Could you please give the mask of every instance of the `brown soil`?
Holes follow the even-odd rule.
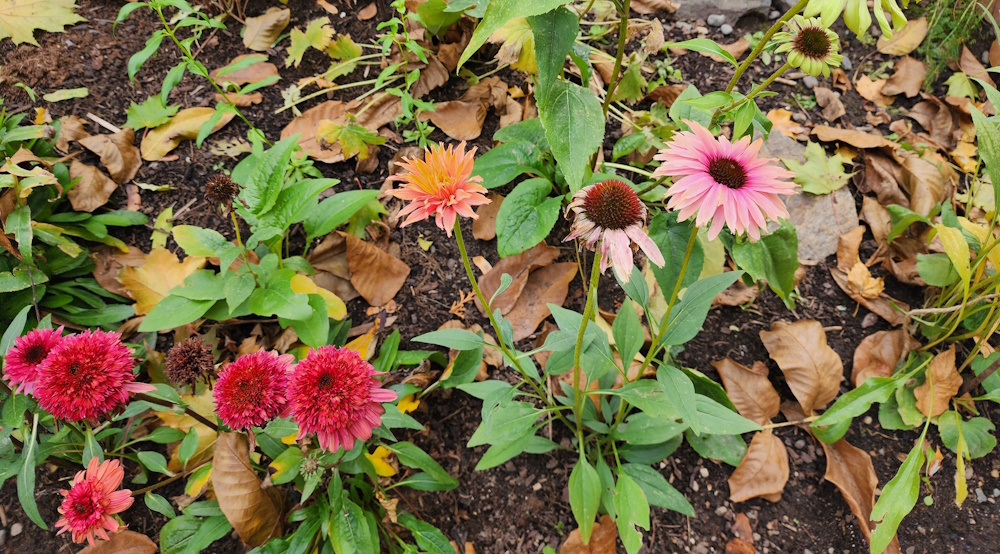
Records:
[[[540,552],[545,544],[557,548],[574,525],[565,488],[573,457],[563,452],[542,456],[522,456],[490,471],[472,470],[485,449],[464,447],[478,424],[479,402],[460,392],[440,391],[424,401],[415,415],[428,429],[407,437],[426,450],[462,483],[458,489],[445,493],[421,493],[398,489],[402,507],[434,524],[460,545],[470,541],[479,553]],[[658,467],[696,508],[695,519],[656,509],[646,540],[647,552],[724,552],[736,513],[749,516],[758,552],[866,553],[866,541],[838,490],[824,479],[823,451],[807,433],[793,426],[775,430],[789,449],[792,473],[781,502],[773,503],[758,499],[736,505],[727,501],[730,467],[703,459],[685,445]],[[82,0],[78,12],[89,20],[60,34],[38,33],[41,48],[0,43],[3,77],[0,86],[9,110],[30,110],[27,97],[11,84],[22,80],[40,94],[61,88],[90,87],[88,98],[49,105],[52,116],[95,114],[118,126],[125,122],[125,107],[158,92],[165,73],[178,59],[168,45],[129,83],[125,63],[158,25],[147,11],[137,11],[111,35],[118,5],[92,0]],[[726,355],[743,364],[769,360],[757,334],[776,320],[817,319],[827,327],[829,343],[844,361],[845,376],[850,376],[853,351],[863,337],[885,326],[839,291],[823,264],[807,269],[797,310],[789,311],[768,291],[750,309],[722,308],[711,312],[700,335],[679,355],[683,363],[716,378],[710,362]],[[902,524],[899,539],[905,553],[995,552],[1000,541],[1000,518],[995,503],[1000,494],[1000,461],[995,454],[971,463],[970,497],[961,509],[954,505],[954,455],[944,450],[943,470],[922,485],[921,496],[933,494],[933,506],[920,502]],[[447,309],[467,285],[455,246],[428,222],[392,232],[413,272],[398,297],[398,325],[407,348],[411,337],[433,329],[452,317]],[[201,225],[231,235],[231,226],[207,207],[200,189],[219,163],[231,169],[236,160],[218,158],[188,143],[177,150],[178,161],[144,163],[137,181],[172,186],[174,190],[158,193],[142,192],[142,211],[152,218],[167,206],[189,207],[178,223]],[[78,549],[65,537],[35,527],[22,513],[12,478],[0,490],[1,550],[10,554],[72,552]],[[916,437],[915,433],[882,432],[874,410],[851,427],[847,440],[872,454],[881,485],[889,480]],[[263,89],[264,102],[244,111],[272,139],[292,118],[291,112],[273,113],[282,103],[279,88],[326,69],[320,55],[310,51],[299,68],[281,68],[281,84]],[[355,174],[353,162],[319,166],[325,175],[342,179],[336,190],[380,187],[386,175],[385,164],[393,153],[391,146],[381,149],[379,169],[369,175]],[[675,64],[704,91],[724,87],[731,70],[691,52]],[[352,2],[332,0],[348,17],[333,16],[334,26],[359,42],[371,40],[376,22],[390,13],[387,0],[378,0],[377,20],[357,22]],[[207,41],[199,58],[211,69],[244,52],[235,24]],[[50,523],[57,519],[58,493],[72,473],[39,468],[37,494],[42,515]],[[212,95],[205,83],[188,75],[172,94],[171,101],[187,107],[212,104]],[[123,516],[132,529],[156,538],[166,519],[137,502]],[[326,14],[309,0],[291,0],[293,27]],[[882,62],[873,50],[848,38],[847,52],[856,65]],[[808,95],[804,87],[779,86],[764,106],[784,103],[793,91]],[[243,551],[237,539],[230,535],[207,550],[216,554]],[[472,241],[469,253],[497,261],[494,244]],[[919,293],[889,279],[890,293],[919,304]],[[846,120],[858,126],[865,125],[862,105],[848,102]],[[208,140],[242,137],[246,129],[233,122]],[[442,99],[460,96],[462,81],[455,77],[439,91]],[[497,118],[491,113],[477,147],[488,149]],[[143,248],[148,247],[148,230],[140,230],[121,237]],[[364,300],[348,304],[354,323],[366,321]],[[792,398],[772,362],[771,378],[785,399]],[[580,309],[582,296],[576,282],[566,305]],[[759,29],[763,21],[746,21],[737,28],[737,35]],[[420,249],[416,241],[421,234],[435,241],[429,252]],[[267,1],[253,0],[247,12],[262,13]],[[466,323],[489,324],[470,309]],[[995,422],[1000,414],[991,404],[982,414]],[[124,193],[116,192],[110,205],[124,206]],[[667,24],[667,40],[683,39]],[[548,242],[557,243],[566,230],[560,227]],[[270,58],[281,67],[283,47]],[[981,504],[975,500],[978,488],[989,498]],[[564,248],[563,258],[574,259],[570,248]],[[553,439],[567,441],[556,427]],[[351,90],[330,97],[347,98]],[[180,493],[168,487],[164,496]],[[15,524],[23,529],[12,537]],[[440,131],[431,138],[445,140]],[[299,107],[306,109],[324,98]]]

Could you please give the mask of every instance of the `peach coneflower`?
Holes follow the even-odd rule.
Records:
[[[576,214],[569,234],[563,241],[581,238],[589,249],[600,246],[601,273],[611,265],[621,282],[629,282],[633,266],[632,244],[638,246],[655,265],[663,267],[665,261],[658,247],[646,233],[643,228],[647,212],[645,205],[628,184],[618,180],[608,180],[584,187],[573,196],[568,208]]]
[[[259,351],[241,356],[223,369],[215,385],[213,393],[216,404],[216,413],[223,422],[235,431],[263,425],[287,412],[286,390],[293,356],[287,354],[280,356],[273,352]]]
[[[40,406],[59,419],[70,421],[94,420],[128,403],[130,393],[154,392],[155,386],[134,381],[133,362],[130,349],[122,343],[118,332],[88,331],[65,337],[53,349],[38,368],[38,377],[35,383],[34,393]]]
[[[424,160],[409,157],[398,163],[404,171],[388,179],[402,183],[400,188],[388,191],[395,197],[410,202],[398,213],[397,218],[407,216],[400,227],[435,216],[435,224],[450,236],[458,215],[478,219],[472,207],[492,202],[483,195],[488,191],[482,186],[482,177],[472,176],[475,148],[466,152],[464,140],[457,147],[437,145],[425,152]]]
[[[654,177],[671,176],[676,179],[666,194],[670,197],[667,208],[679,210],[678,218],[681,222],[696,215],[695,224],[700,227],[708,225],[708,240],[715,239],[725,225],[735,235],[747,234],[751,241],[758,241],[769,219],[788,218],[788,212],[778,195],[794,194],[795,184],[788,180],[794,175],[785,169],[773,164],[775,160],[757,157],[763,142],[762,138],[752,142],[748,136],[734,143],[723,137],[716,138],[706,129],[697,123],[686,121],[692,132],[677,132],[665,149],[661,151],[653,158],[664,163],[653,172]]]
[[[36,329],[18,338],[8,352],[3,362],[4,378],[17,393],[32,394],[38,377],[38,368],[54,348],[63,340],[62,334],[63,326],[56,329]]]
[[[348,451],[354,448],[356,440],[364,441],[372,437],[372,430],[380,426],[384,409],[380,403],[394,401],[398,397],[394,391],[382,388],[382,383],[374,377],[382,374],[377,372],[353,350],[331,346],[325,346],[310,352],[297,366],[289,386],[292,418],[299,424],[300,433],[315,433],[321,448],[335,453],[341,446]]]
[[[110,541],[110,533],[116,533],[123,527],[114,516],[130,507],[134,502],[129,489],[117,490],[121,484],[124,476],[124,471],[119,460],[107,460],[100,464],[97,457],[92,457],[86,470],[77,473],[69,490],[60,491],[64,499],[58,511],[62,516],[56,523],[59,535],[70,530],[74,543],[82,543],[85,539],[91,546],[95,546],[95,537]]]

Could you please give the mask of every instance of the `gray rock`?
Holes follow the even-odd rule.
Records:
[[[804,263],[817,263],[836,253],[840,236],[856,228],[860,222],[854,200],[848,187],[843,187],[830,195],[817,196],[803,192],[783,199],[790,214],[789,219],[796,229],[798,237],[798,258]],[[793,158],[803,162],[805,147],[779,132],[772,132],[761,151],[760,156],[783,159]]]
[[[982,63],[985,64],[989,65],[989,51],[987,50],[982,53],[981,58]]]
[[[728,35],[732,34],[733,30],[732,26],[728,24],[723,24],[720,28],[720,32],[724,35],[728,36]]]
[[[853,69],[853,65],[849,57],[844,53],[841,64],[841,68],[846,71],[850,71]]]
[[[23,526],[20,522],[16,522],[11,525],[10,530],[11,537],[15,537],[19,535],[23,530]]]
[[[985,494],[982,489],[983,488],[976,488],[975,491],[977,503],[984,503],[988,500]]]
[[[774,20],[778,19],[781,15],[781,14],[782,13],[777,10],[772,10],[768,15],[768,19],[770,20]]]
[[[766,15],[771,7],[772,0],[684,0],[676,11],[676,17],[681,20],[685,19],[689,20],[700,19],[706,20],[710,15],[719,14],[725,16],[727,20],[734,22],[747,13],[756,12],[762,15]]]
[[[675,24],[676,28],[677,28],[684,32],[688,32],[692,30],[693,26],[689,23],[684,21],[680,21]]]
[[[713,26],[718,27],[723,25],[726,21],[725,15],[719,14],[711,14],[706,18],[706,22],[709,26]]]
[[[806,75],[802,80],[803,85],[810,90],[818,86],[819,82],[817,78],[811,75]]]

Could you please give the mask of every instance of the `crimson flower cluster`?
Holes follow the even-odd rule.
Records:
[[[396,400],[395,391],[384,389],[377,377],[382,375],[351,349],[326,346],[312,351],[295,366],[290,355],[279,356],[272,352],[259,352],[243,355],[223,369],[214,389],[216,412],[220,419],[233,430],[244,430],[265,425],[274,418],[290,416],[299,426],[300,434],[315,434],[320,447],[334,453],[341,447],[350,451],[357,440],[364,441],[372,437],[372,430],[380,426],[384,409],[381,403]]]
[[[63,327],[56,329],[36,329],[17,339],[4,360],[4,379],[16,391],[34,396],[41,407],[57,418],[67,421],[95,420],[128,404],[130,393],[140,393],[156,390],[152,385],[135,382],[131,350],[123,344],[118,333],[96,330],[63,336]]]

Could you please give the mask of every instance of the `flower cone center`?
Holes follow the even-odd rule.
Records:
[[[738,189],[742,187],[747,183],[748,177],[746,170],[739,162],[730,158],[720,157],[711,161],[708,168],[708,173],[716,182],[725,186],[731,189]]]
[[[820,59],[826,57],[830,52],[831,46],[831,41],[825,30],[817,27],[808,27],[801,30],[795,38],[795,49],[803,55],[811,58]]]
[[[625,182],[612,180],[603,182],[596,185],[588,192],[584,200],[583,206],[587,216],[595,225],[604,229],[621,230],[641,222],[644,214],[644,207],[637,194]]]
[[[40,364],[46,357],[48,353],[47,349],[42,344],[34,344],[27,348],[24,354],[25,362],[34,365]]]

